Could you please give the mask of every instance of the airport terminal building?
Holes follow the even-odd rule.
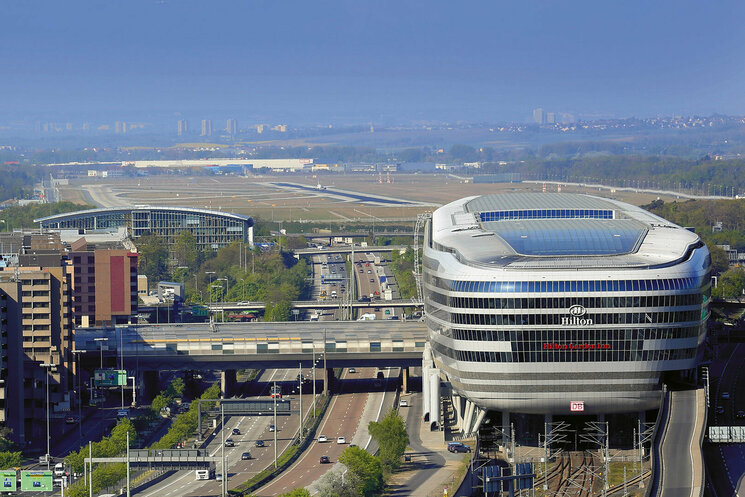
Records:
[[[583,195],[540,193],[518,193],[467,197],[435,210],[425,232],[422,282],[432,358],[440,374],[448,379],[454,392],[481,410],[554,415],[638,412],[659,407],[663,372],[691,372],[697,365],[705,336],[710,288],[710,254],[698,235],[637,207],[622,202]]]
[[[194,236],[199,251],[208,249],[215,250],[229,245],[236,240],[253,245],[253,218],[242,215],[203,209],[180,207],[135,206],[128,207],[100,208],[59,214],[35,220],[42,229],[116,230],[121,227],[125,227],[133,241],[145,234],[151,233],[163,238],[167,245],[171,246],[181,231],[190,231]]]

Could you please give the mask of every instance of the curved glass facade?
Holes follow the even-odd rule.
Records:
[[[126,227],[131,238],[135,240],[144,234],[151,233],[162,237],[170,247],[181,231],[190,231],[194,236],[199,250],[210,249],[214,250],[229,245],[234,241],[251,242],[249,233],[253,225],[253,218],[240,215],[200,209],[161,207],[95,209],[62,214],[36,220],[42,228],[55,229],[113,230],[121,227]]]
[[[473,246],[461,251],[461,243],[468,244],[473,233],[461,234],[454,219],[465,216],[458,208],[465,208],[462,201],[446,205],[441,216],[437,210],[426,230],[422,283],[433,358],[458,393],[484,408],[529,413],[570,414],[570,401],[584,401],[585,414],[639,411],[658,407],[662,372],[695,369],[706,330],[710,284],[708,251],[696,236],[675,226],[680,245],[670,242],[669,263],[659,251],[653,223],[645,227],[638,209],[616,202],[609,208],[580,213],[594,223],[598,216],[606,219],[631,218],[650,232],[632,253],[609,254],[602,269],[578,259],[577,267],[567,268],[565,264],[552,264],[552,258],[536,257],[535,267],[526,264],[511,266],[512,259],[496,260],[490,265],[483,264],[489,254],[471,265],[465,255]],[[489,213],[480,229],[490,231],[497,215]],[[643,264],[646,250],[663,264]],[[504,215],[506,220],[523,211],[517,207]],[[509,195],[501,195],[499,201],[507,204]],[[535,217],[532,213],[523,218],[526,224]],[[613,268],[613,257],[624,258]],[[571,223],[582,223],[574,215]],[[540,228],[540,221],[530,229]]]

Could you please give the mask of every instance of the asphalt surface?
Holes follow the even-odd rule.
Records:
[[[423,396],[421,392],[401,396],[408,401],[409,407],[399,408],[399,412],[405,420],[410,441],[409,445],[411,449],[406,452],[411,455],[411,462],[407,464],[407,470],[413,471],[410,477],[404,481],[390,486],[387,495],[392,496],[404,497],[413,495],[418,488],[430,480],[445,464],[446,460],[443,454],[430,450],[423,446],[420,434]]]
[[[745,425],[745,418],[737,417],[737,412],[745,409],[745,368],[740,367],[745,357],[745,348],[742,344],[732,345],[720,345],[718,360],[709,368],[712,379],[709,418],[709,426],[722,426]],[[740,495],[742,478],[745,473],[745,444],[716,444],[705,442],[704,453],[707,475],[707,489],[710,494],[720,497],[728,497],[736,494]],[[729,394],[729,399],[723,398]]]
[[[225,416],[225,439],[230,438],[235,442],[235,447],[225,447],[225,456],[228,468],[228,489],[234,488],[272,464],[274,459],[274,432],[269,432],[269,425],[273,423],[273,416]],[[196,480],[194,471],[177,471],[156,484],[137,493],[144,497],[220,496],[221,482],[214,480]],[[295,412],[288,416],[277,416],[277,454],[280,455],[290,443],[298,428],[299,422],[299,414]],[[256,398],[267,398],[270,381],[285,381],[290,382],[295,379],[298,371],[294,369],[287,370],[266,370],[256,383],[264,383],[264,394]],[[222,435],[219,424],[206,447],[211,456],[222,457]],[[312,402],[312,395],[303,391],[303,409],[307,414]],[[299,408],[297,395],[290,394],[282,397],[291,399],[294,409]],[[250,452],[251,460],[241,460],[242,452]],[[260,448],[255,446],[255,442],[260,439],[264,441],[265,447]],[[216,473],[223,473],[219,460],[216,465]],[[234,428],[240,429],[240,435],[231,435]]]
[[[691,453],[691,446],[695,433],[696,418],[697,414],[695,390],[672,391],[670,410],[670,417],[661,450],[663,469],[660,495],[666,497],[680,497],[693,495],[693,473]]]
[[[324,435],[328,438],[328,442],[318,442],[318,438],[313,442],[293,465],[279,477],[260,489],[254,492],[255,496],[269,497],[284,493],[296,488],[309,485],[325,474],[337,460],[339,456],[348,445],[358,427],[367,399],[370,381],[363,381],[373,379],[376,374],[376,368],[359,368],[356,373],[350,373],[346,369],[342,376],[341,391],[333,396],[325,418],[322,422],[317,432],[317,436]],[[331,464],[320,464],[320,456],[328,456]],[[337,438],[341,436],[345,437],[347,441],[343,444],[337,444]],[[357,381],[350,381],[352,376],[356,377]]]

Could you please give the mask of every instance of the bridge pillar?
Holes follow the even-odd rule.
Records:
[[[329,390],[333,388],[333,386],[335,379],[333,368],[327,368],[324,370],[323,387],[324,396],[329,394]]]
[[[408,385],[409,369],[409,367],[402,368],[402,392],[407,394],[408,390]]]
[[[236,370],[232,369],[221,371],[221,393],[223,398],[229,398],[233,393],[235,389],[236,379]]]
[[[138,396],[138,402],[141,404],[150,403],[160,391],[159,376],[159,371],[146,370],[142,372],[142,381],[138,380],[138,393],[142,392],[142,397]]]

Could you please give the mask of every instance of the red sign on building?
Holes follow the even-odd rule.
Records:
[[[574,401],[570,402],[570,411],[575,412],[583,412],[584,410],[584,402],[580,401]]]

